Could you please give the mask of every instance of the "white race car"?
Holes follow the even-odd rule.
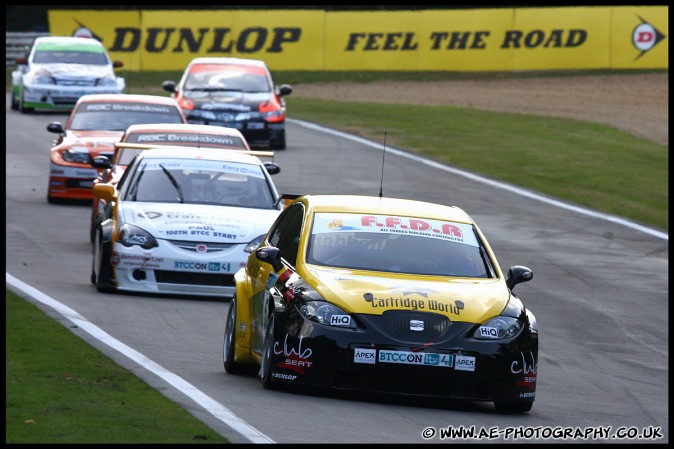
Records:
[[[28,55],[17,59],[17,67],[12,73],[11,96],[11,108],[23,112],[30,112],[35,109],[72,110],[77,101],[81,96],[89,94],[122,94],[126,86],[124,78],[115,76],[114,68],[122,67],[121,61],[112,61],[101,43],[94,39],[79,37],[55,37],[49,36],[36,39]]]
[[[99,183],[94,186],[94,196],[113,204],[111,216],[97,226],[94,243],[91,281],[99,291],[121,291],[217,297],[231,297],[234,292],[234,275],[247,261],[249,253],[255,250],[283,207],[270,175],[280,172],[280,167],[273,162],[262,162],[258,156],[270,156],[274,153],[187,147],[166,147],[145,150],[133,160],[118,183]]]

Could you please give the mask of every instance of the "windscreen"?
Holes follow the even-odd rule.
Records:
[[[340,213],[315,213],[306,261],[311,264],[351,269],[439,276],[473,277],[482,278],[490,277],[491,265],[483,248],[470,224],[402,216],[367,215]]]
[[[78,106],[72,118],[69,129],[74,130],[96,130],[125,131],[131,124],[178,123],[184,123],[184,120],[177,107],[145,103],[119,102],[107,102],[105,103],[83,103]]]

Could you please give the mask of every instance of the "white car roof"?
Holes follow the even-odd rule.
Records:
[[[94,39],[81,37],[50,36],[42,36],[37,38],[36,39],[34,45],[36,45],[39,43],[73,43],[85,45],[91,45],[99,47],[102,47],[102,44],[98,41]]]
[[[189,66],[196,64],[235,64],[255,66],[266,67],[265,61],[260,60],[239,58],[219,57],[201,57],[195,58],[189,63]]]

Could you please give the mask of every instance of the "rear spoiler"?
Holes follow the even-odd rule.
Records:
[[[124,148],[139,149],[143,150],[148,149],[163,148],[187,148],[202,149],[215,148],[238,153],[248,154],[259,157],[269,157],[274,158],[274,151],[241,150],[237,149],[230,149],[214,147],[201,147],[182,145],[179,146],[171,145],[144,144],[121,142],[115,142],[114,144],[115,148]]]

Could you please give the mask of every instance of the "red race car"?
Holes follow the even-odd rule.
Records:
[[[138,123],[168,123],[179,124],[187,122],[180,108],[172,98],[158,96],[122,94],[97,94],[82,96],[76,104],[64,127],[60,122],[49,123],[47,131],[60,135],[54,140],[50,154],[51,164],[47,198],[49,203],[67,200],[93,200],[92,186],[100,171],[91,165],[93,158],[102,155],[112,157],[114,149],[114,143],[118,141],[129,126]]]

